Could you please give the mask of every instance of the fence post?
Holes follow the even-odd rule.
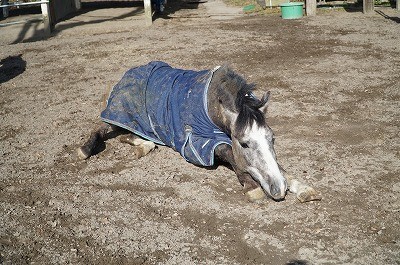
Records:
[[[152,15],[151,4],[151,0],[144,0],[145,17],[145,22],[147,26],[153,25],[152,24]]]
[[[374,0],[363,0],[363,13],[366,14],[372,13],[374,10]]]
[[[51,24],[49,10],[49,3],[45,3],[41,4],[41,9],[43,17],[44,28],[44,32],[46,36],[50,36],[51,34]]]
[[[316,0],[308,0],[304,1],[306,2],[306,16],[315,16],[316,14]]]

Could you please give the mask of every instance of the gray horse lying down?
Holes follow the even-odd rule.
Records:
[[[266,120],[269,91],[260,99],[253,94],[255,86],[246,82],[243,78],[226,66],[218,67],[212,70],[197,71],[176,69],[163,62],[150,62],[149,64],[128,70],[120,81],[110,92],[101,115],[102,124],[92,132],[89,139],[78,150],[78,156],[83,160],[91,156],[98,142],[103,140],[108,131],[120,128],[130,131],[132,134],[121,136],[121,140],[134,146],[135,159],[146,155],[154,149],[156,144],[169,146],[182,155],[188,162],[201,166],[212,166],[218,161],[229,163],[235,172],[245,192],[251,200],[261,199],[266,195],[275,200],[283,200],[288,190],[296,195],[301,202],[321,199],[318,193],[312,188],[294,179],[278,165],[274,148],[274,135]]]

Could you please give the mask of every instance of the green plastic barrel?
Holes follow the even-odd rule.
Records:
[[[280,4],[282,18],[285,19],[294,19],[301,18],[303,15],[303,7],[304,3],[302,2],[290,2],[288,3],[284,3]]]

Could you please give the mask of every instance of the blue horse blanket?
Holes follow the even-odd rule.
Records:
[[[146,65],[128,70],[123,77],[110,93],[105,110],[101,114],[101,118],[104,122],[124,128],[140,136],[157,144],[169,146],[180,153],[186,160],[194,164],[204,166],[212,166],[214,162],[214,149],[221,144],[232,144],[231,139],[214,124],[208,115],[207,102],[207,93],[209,85],[213,76],[214,70],[197,71],[176,69],[163,62],[154,61]]]

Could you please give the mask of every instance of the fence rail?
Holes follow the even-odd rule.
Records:
[[[21,6],[34,5],[43,4],[47,4],[50,2],[48,1],[38,1],[34,2],[25,2],[19,3],[21,2],[15,2],[7,4],[4,4],[0,5],[0,8],[15,7]]]
[[[44,30],[45,34],[49,36],[51,33],[51,24],[49,12],[49,2],[48,0],[44,0],[32,2],[21,2],[23,3],[18,2],[8,3],[8,1],[6,0],[2,0],[1,3],[0,8],[3,8],[3,15],[4,17],[8,17],[8,11],[9,7],[29,6],[30,5],[40,5],[42,13],[44,26]],[[19,23],[17,22],[13,22],[9,25]],[[7,26],[7,23],[3,24]],[[8,4],[3,4],[3,3],[7,3]]]

